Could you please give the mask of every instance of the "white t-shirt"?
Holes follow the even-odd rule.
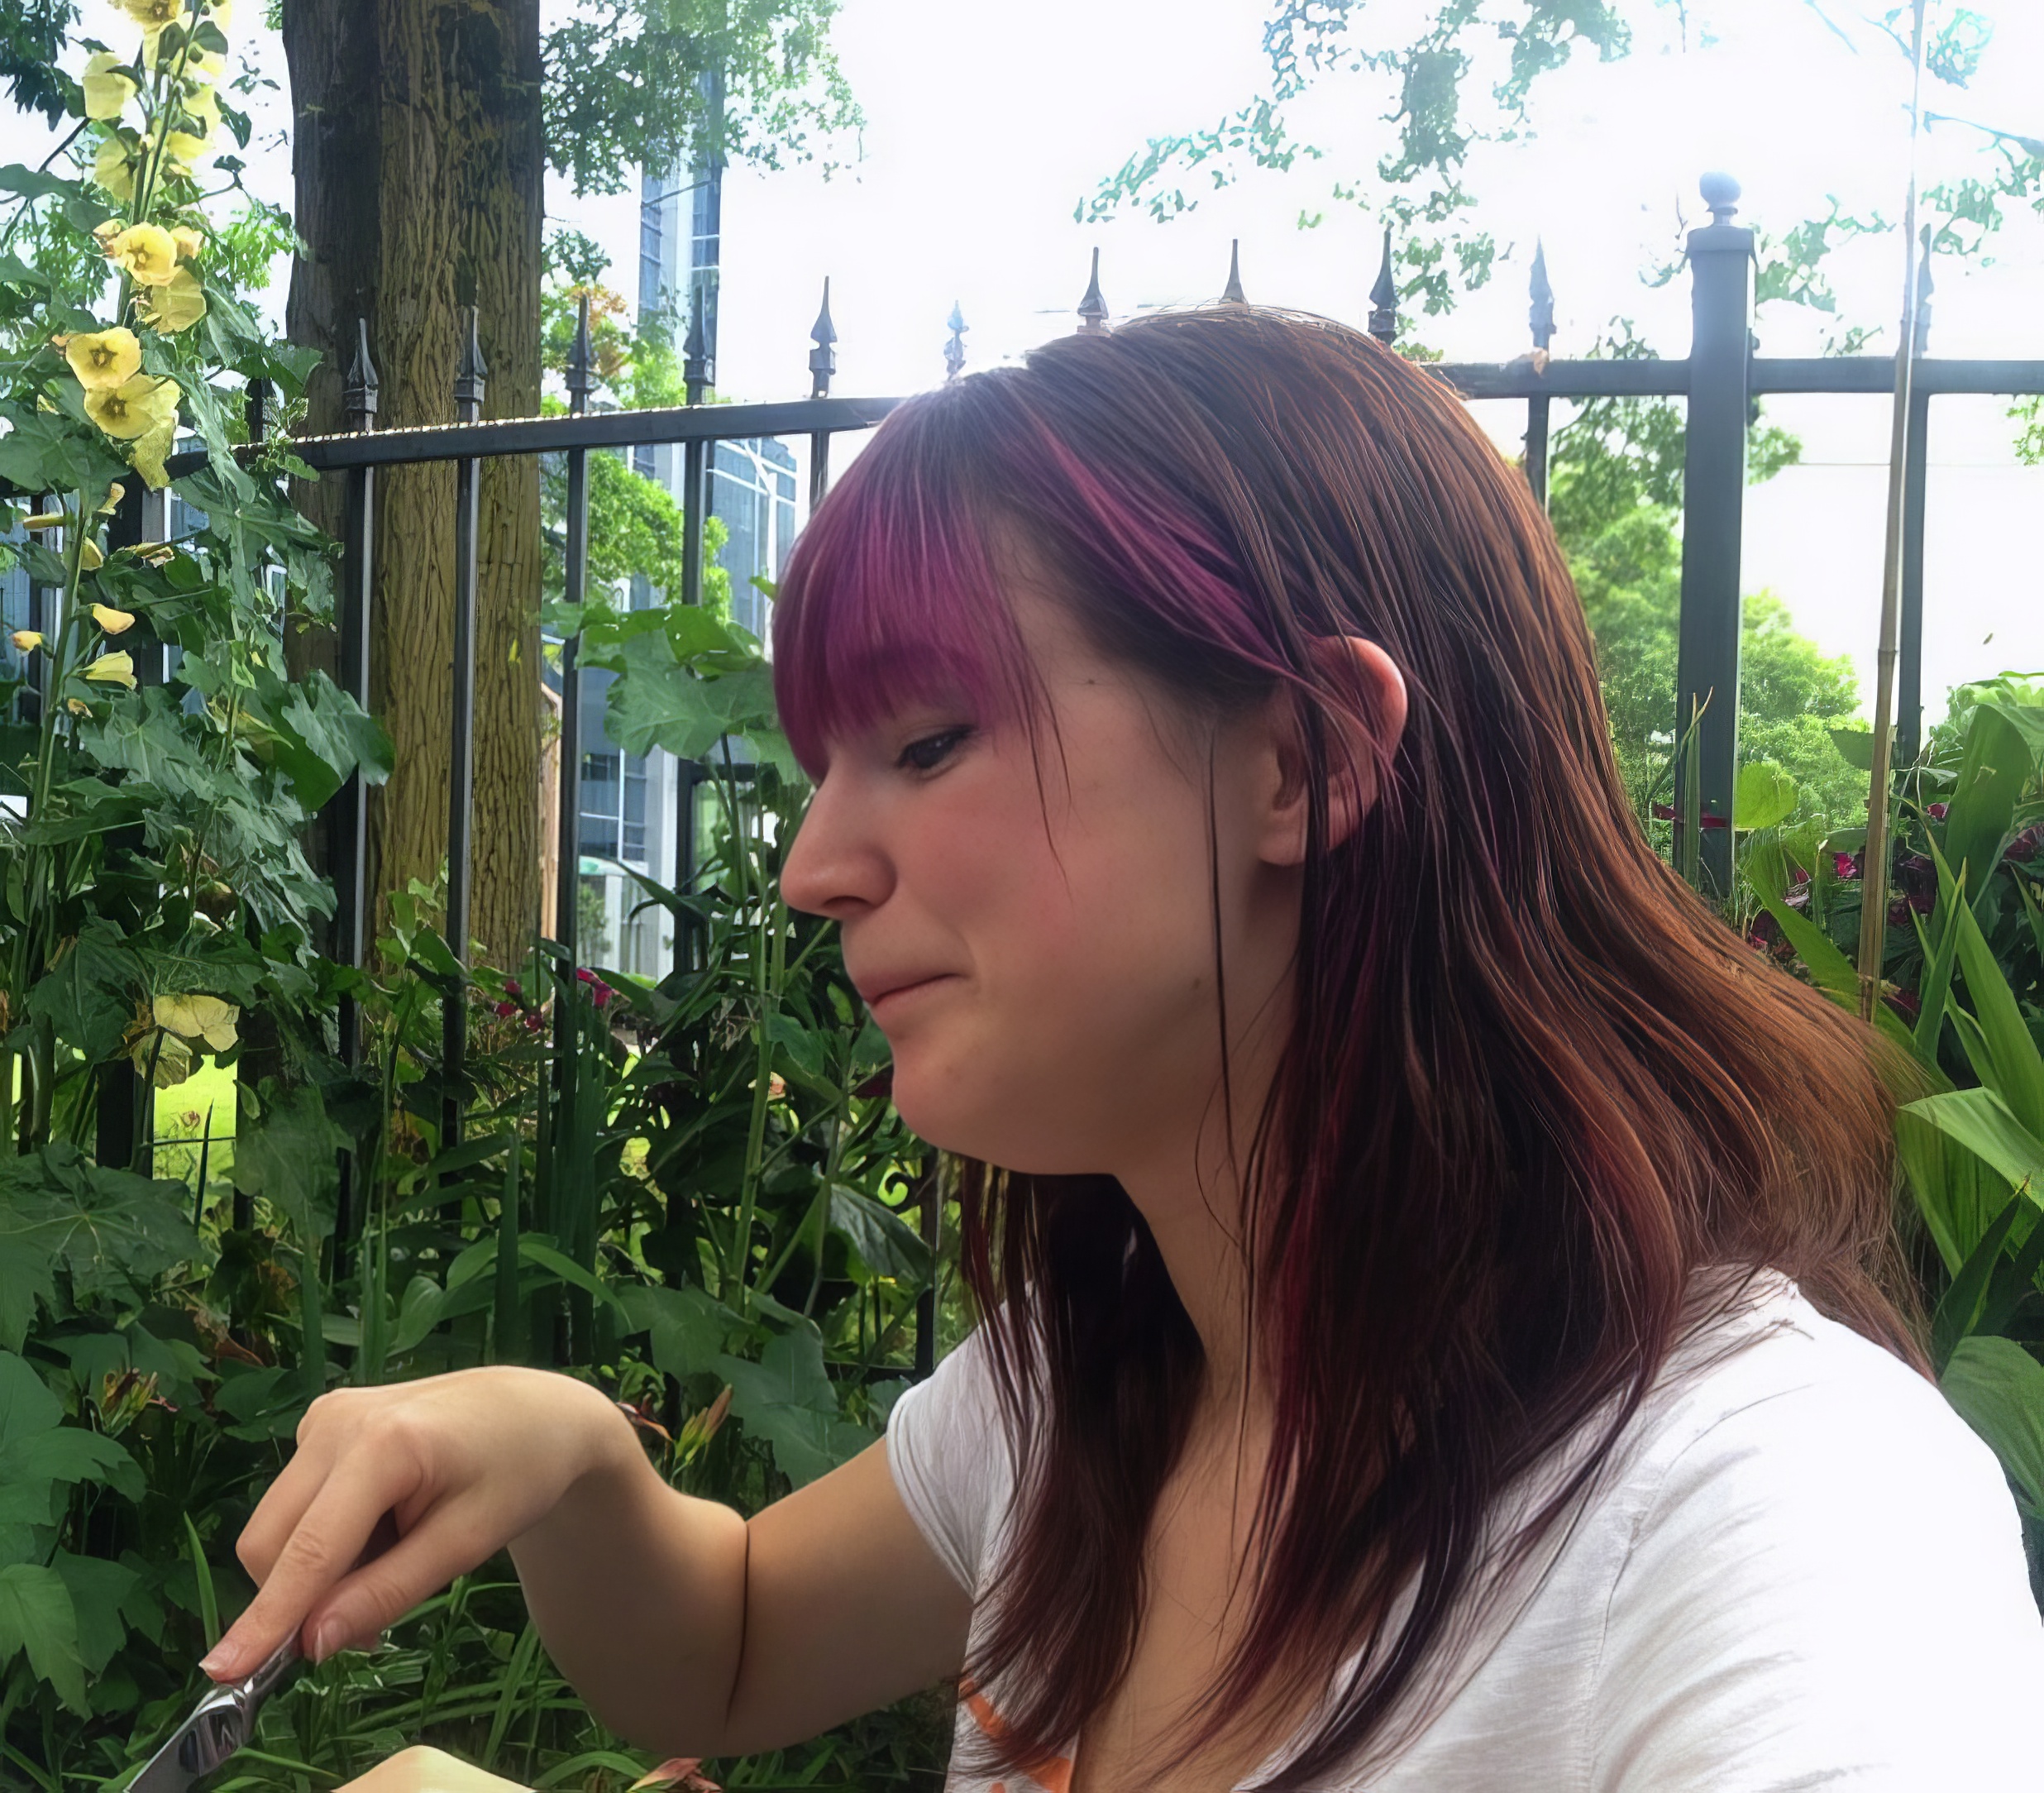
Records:
[[[1574,1519],[1436,1671],[1435,1717],[1325,1783],[1330,1793],[1757,1793],[1849,1786],[1857,1793],[2007,1793],[2044,1786],[2044,1627],[2030,1594],[2015,1507],[1995,1458],[1927,1381],[1878,1346],[1819,1315],[1785,1279],[1774,1277],[1671,1359]],[[906,1508],[949,1572],[976,1595],[991,1581],[1016,1477],[985,1352],[977,1335],[895,1405],[888,1426],[888,1460]],[[1063,1760],[991,1783],[953,1766],[948,1793],[1067,1793],[1072,1765]],[[995,1685],[960,1702],[959,1739],[997,1723],[1003,1696]],[[1252,1787],[1286,1759],[1282,1749],[1243,1785]]]

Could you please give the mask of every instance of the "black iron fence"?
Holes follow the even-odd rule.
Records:
[[[1677,716],[1701,718],[1679,751],[1696,756],[1693,776],[1676,777],[1678,841],[1693,839],[1699,882],[1719,893],[1730,889],[1741,643],[1741,556],[1747,438],[1755,399],[1774,394],[1893,394],[1898,367],[1893,357],[1768,358],[1755,354],[1751,330],[1754,232],[1735,222],[1739,188],[1726,176],[1703,181],[1712,221],[1688,236],[1694,332],[1685,359],[1551,359],[1554,304],[1543,255],[1531,271],[1531,350],[1507,362],[1431,364],[1465,399],[1524,403],[1526,477],[1545,501],[1553,401],[1653,396],[1683,401],[1687,414]],[[456,381],[454,424],[378,430],[378,384],[365,326],[344,384],[348,433],[298,439],[294,450],[309,466],[347,481],[339,612],[341,683],[367,707],[376,472],[384,467],[452,460],[456,466],[455,614],[449,677],[453,691],[447,940],[464,958],[468,949],[475,635],[477,473],[490,456],[557,453],[565,461],[564,598],[573,605],[589,598],[589,455],[610,449],[678,444],[683,448],[684,601],[700,600],[708,451],[719,441],[807,436],[812,507],[827,489],[832,439],[879,423],[900,399],[832,396],[836,342],[826,284],[809,361],[809,399],[754,404],[704,404],[709,375],[699,323],[683,347],[686,404],[666,409],[590,412],[593,360],[585,316],[567,369],[567,415],[479,422],[487,380],[472,323]],[[1920,360],[1916,361],[1908,424],[1897,749],[1906,761],[1920,739],[1925,463],[1931,400],[1945,394],[2044,394],[2044,361]],[[559,945],[574,956],[581,853],[581,695],[575,638],[564,642],[556,930]],[[357,778],[336,800],[330,813],[331,868],[337,887],[334,956],[360,967],[369,944],[365,796]],[[695,782],[709,770],[688,767],[679,782],[675,821],[677,887],[692,877]],[[1366,328],[1387,345],[1397,340],[1397,295],[1388,232]],[[466,1053],[466,1005],[445,1006],[448,1139]],[[1096,252],[1077,328],[1095,333],[1107,327]],[[949,378],[963,367],[965,321],[954,307],[944,357]],[[350,1006],[341,1016],[341,1048],[351,1059],[359,1048],[357,1021]],[[1244,302],[1239,265],[1232,260],[1221,303]],[[254,395],[251,433],[261,435],[263,401]]]

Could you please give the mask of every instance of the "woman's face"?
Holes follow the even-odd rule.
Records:
[[[827,771],[788,855],[782,887],[790,905],[838,920],[847,968],[894,1050],[893,1098],[907,1124],[938,1146],[1020,1172],[1129,1174],[1178,1165],[1206,1126],[1208,1145],[1221,1136],[1215,908],[1218,898],[1239,1136],[1262,1089],[1257,1067],[1282,1039],[1299,907],[1298,802],[1285,809],[1277,734],[1260,716],[1210,729],[1188,725],[1135,673],[1099,658],[1057,602],[1020,589],[1012,607],[1050,705],[1038,727],[1041,764],[1021,724],[989,724],[958,705],[920,705],[852,739],[830,741]],[[1213,742],[1213,845],[1210,853],[1205,743]]]

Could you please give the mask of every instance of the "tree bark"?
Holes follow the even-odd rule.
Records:
[[[341,378],[354,354],[356,320],[365,318],[380,382],[379,429],[451,421],[464,306],[476,304],[488,380],[485,417],[531,416],[540,390],[539,299],[542,144],[538,0],[286,0],[282,26],[294,97],[297,226],[308,249],[294,265],[286,323],[290,339],[327,351],[308,388],[308,432],[345,430]],[[452,673],[454,470],[447,464],[379,472],[370,704],[393,738],[396,766],[370,806],[370,878],[379,929],[386,922],[388,893],[437,876],[446,859]],[[540,499],[536,461],[485,461],[480,485],[472,934],[488,963],[515,965],[528,949],[538,904]],[[299,494],[306,514],[331,530],[340,524],[341,481],[331,479]],[[299,665],[332,664],[332,638],[308,631],[291,648]]]

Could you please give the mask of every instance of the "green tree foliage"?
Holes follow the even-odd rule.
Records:
[[[1632,399],[1590,403],[1555,434],[1550,480],[1550,516],[1576,579],[1593,635],[1619,766],[1644,821],[1660,798],[1674,739],[1681,550],[1679,524],[1685,429],[1680,408],[1667,400]],[[1828,731],[1851,721],[1860,700],[1850,660],[1829,657],[1793,629],[1787,606],[1771,592],[1746,599],[1742,639],[1740,763],[1774,764],[1795,780],[1802,794],[1802,815],[1848,824],[1864,820],[1865,779],[1841,754]],[[1800,447],[1788,433],[1763,423],[1751,433],[1749,476],[1762,481],[1796,461]],[[1638,342],[1623,332],[1605,350],[1627,357],[1640,353]]]
[[[1387,9],[1358,0],[1273,0],[1263,35],[1268,74],[1263,91],[1213,125],[1150,138],[1076,208],[1081,221],[1102,219],[1133,207],[1161,221],[1180,216],[1251,170],[1316,172],[1300,223],[1318,224],[1326,205],[1358,205],[1397,226],[1401,297],[1438,314],[1488,280],[1501,250],[1470,182],[1472,155],[1481,148],[1521,141],[1533,135],[1537,90],[1548,77],[1583,59],[1616,66],[1636,54],[1682,55],[1709,45],[1722,0],[1430,0],[1421,8]],[[2044,141],[1970,121],[1964,94],[1992,43],[1992,26],[1963,6],[1935,18],[1927,53],[1926,108],[1933,126],[1980,141],[1978,169],[1929,185],[1921,203],[1937,253],[1979,254],[2009,208],[2044,197]],[[1892,221],[1850,216],[1833,200],[1829,214],[1760,241],[1756,295],[1836,314],[1836,303],[1821,265],[1836,246],[1855,235],[1893,228]],[[1325,84],[1340,84],[1345,112],[1372,111],[1386,127],[1373,139],[1373,161],[1346,162],[1293,120]],[[1817,0],[1807,1],[1855,56],[1908,55],[1904,7],[1836,17]],[[1863,322],[1846,322],[1830,338],[1834,351],[1851,351],[1872,333]]]
[[[79,12],[72,0],[0,0],[0,82],[5,82],[15,105],[24,111],[40,112],[53,127],[77,108],[78,85],[58,67],[58,58]]]
[[[618,192],[639,168],[666,169],[710,157],[773,169],[813,158],[818,149],[864,122],[828,41],[835,0],[576,0],[546,36],[546,128],[549,162],[581,193]]]

